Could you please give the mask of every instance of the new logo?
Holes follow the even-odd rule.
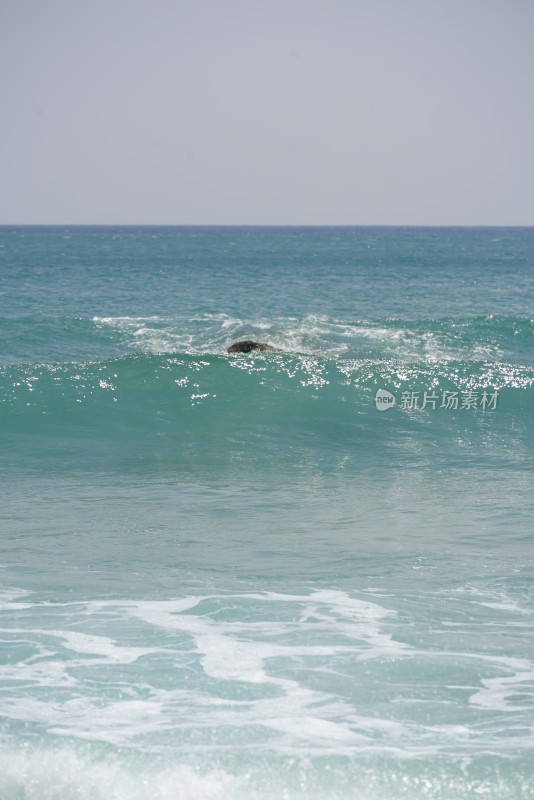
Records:
[[[388,391],[383,389],[378,389],[375,396],[375,401],[376,407],[378,411],[386,411],[394,406],[396,402],[394,395]]]

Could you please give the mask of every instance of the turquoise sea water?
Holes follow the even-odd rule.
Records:
[[[534,229],[256,228],[0,228],[0,798],[4,800],[130,799],[335,800],[530,798],[534,793],[534,317]],[[226,346],[243,337],[270,342],[281,351],[228,356]],[[380,389],[392,407],[380,407]]]

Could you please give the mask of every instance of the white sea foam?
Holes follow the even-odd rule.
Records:
[[[131,760],[112,755],[105,756],[87,751],[66,747],[54,749],[26,747],[17,750],[11,747],[0,752],[0,797],[4,800],[16,800],[23,797],[27,800],[112,800],[202,800],[228,799],[228,793],[239,785],[239,780],[222,770],[207,770],[201,772],[186,765],[159,764],[140,766]]]
[[[265,340],[284,351],[308,353],[318,356],[333,356],[367,358],[395,358],[410,361],[448,361],[461,358],[496,358],[501,354],[499,349],[491,343],[466,344],[459,333],[451,334],[446,328],[433,331],[393,320],[389,326],[364,320],[349,322],[312,314],[299,318],[292,317],[243,319],[220,313],[197,315],[191,318],[164,316],[131,317],[127,316],[94,316],[93,323],[100,329],[112,331],[133,350],[148,353],[184,352],[193,354],[212,353],[224,353],[231,342],[241,338],[254,338]]]
[[[11,688],[0,700],[0,712],[10,726],[22,723],[49,736],[72,736],[80,740],[105,742],[112,746],[159,746],[171,738],[176,751],[187,751],[191,746],[215,748],[222,746],[283,753],[331,753],[376,752],[419,755],[454,749],[468,754],[489,740],[487,730],[480,731],[476,709],[526,713],[534,697],[534,664],[527,659],[435,648],[420,649],[403,641],[395,609],[339,590],[323,589],[305,594],[258,592],[190,596],[171,600],[96,601],[71,603],[19,604],[13,594],[14,624],[0,628],[5,648],[21,655],[0,665],[0,684]],[[446,672],[449,663],[453,676],[461,663],[466,682],[440,687],[440,697],[432,700],[434,710],[443,705],[443,714],[428,715],[427,696],[419,696],[418,681],[429,682],[435,669]],[[527,732],[511,737],[496,725],[493,737],[502,752],[527,750],[532,743]],[[367,691],[377,693],[379,712],[366,713]],[[50,626],[34,624],[45,615]],[[473,725],[465,721],[470,708]]]
[[[500,676],[492,678],[483,678],[481,681],[483,688],[472,694],[469,699],[470,703],[493,710],[516,711],[527,711],[532,710],[534,703],[534,666],[526,662],[516,665],[517,669],[513,674]],[[520,669],[526,665],[532,667],[524,672]],[[534,725],[532,731],[534,735]]]
[[[76,688],[79,670],[116,669],[135,664],[144,657],[167,656],[179,661],[184,645],[208,679],[229,687],[245,684],[261,687],[260,694],[228,697],[228,692],[204,694],[176,685],[164,689],[152,683],[147,691],[135,688],[137,684],[115,686],[108,700],[88,694],[67,702],[45,701],[32,695],[3,700],[1,708],[9,719],[38,723],[51,734],[100,739],[116,745],[171,727],[189,729],[194,724],[190,715],[202,716],[203,707],[207,715],[202,725],[235,727],[255,725],[294,737],[296,746],[303,741],[309,746],[322,747],[329,731],[332,744],[344,747],[369,739],[342,720],[352,707],[327,691],[306,686],[292,672],[282,675],[276,665],[283,659],[304,664],[317,658],[328,661],[337,657],[403,655],[408,649],[380,630],[381,622],[393,613],[369,601],[356,599],[340,591],[320,591],[306,595],[259,593],[219,597],[191,597],[170,601],[150,601],[121,603],[91,602],[85,611],[92,621],[97,617],[137,618],[142,624],[174,634],[165,646],[145,647],[119,645],[111,637],[66,630],[11,627],[2,631],[39,644],[37,652],[21,663],[0,667],[0,679],[54,692]],[[238,620],[205,613],[205,604],[216,603],[224,613],[225,604],[238,602],[244,613]],[[249,602],[264,607],[263,619],[258,620],[246,613]],[[277,604],[291,610],[288,619],[278,619]],[[59,647],[71,652],[69,658],[50,658]],[[183,721],[175,713],[180,708],[189,709]],[[309,642],[303,632],[307,626],[315,640]],[[135,696],[139,692],[147,696],[142,700]]]
[[[525,763],[508,764],[496,754],[488,763],[467,757],[458,763],[442,758],[438,760],[428,757],[407,762],[394,753],[379,761],[348,758],[333,760],[294,757],[262,758],[253,764],[245,758],[221,758],[217,764],[208,759],[190,759],[191,763],[133,752],[103,750],[88,746],[38,747],[26,744],[18,748],[9,745],[0,751],[0,797],[4,800],[146,800],[285,800],[347,800],[354,798],[365,800],[390,800],[397,797],[406,800],[457,800],[461,798],[482,797],[491,800],[525,800],[533,795],[534,781]]]

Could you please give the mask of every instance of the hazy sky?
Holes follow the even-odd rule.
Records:
[[[293,224],[534,225],[534,0],[0,0],[0,224],[18,223],[187,224]]]

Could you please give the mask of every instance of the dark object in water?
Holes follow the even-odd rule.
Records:
[[[227,352],[232,353],[248,353],[254,350],[269,351],[276,351],[276,348],[266,343],[256,342],[252,340],[243,340],[234,343],[227,348]]]

